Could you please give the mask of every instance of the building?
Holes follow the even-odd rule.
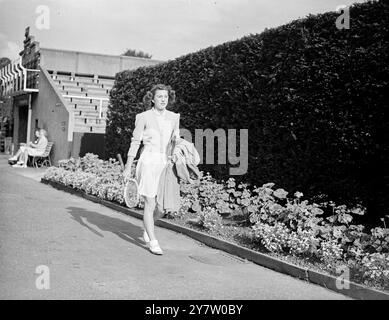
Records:
[[[73,51],[41,48],[38,43],[29,33],[29,28],[26,28],[24,44],[24,48],[19,54],[19,58],[0,70],[0,107],[2,114],[11,113],[13,120],[13,141],[16,150],[21,142],[32,141],[35,127],[45,128],[48,132],[48,139],[54,143],[51,155],[52,160],[55,165],[58,160],[81,156],[88,152],[98,154],[101,158],[105,158],[105,131],[109,98],[109,93],[113,86],[115,74],[123,70],[133,70],[139,67],[155,65],[163,61],[134,57],[107,55]]]

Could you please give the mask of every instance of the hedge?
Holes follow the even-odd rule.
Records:
[[[234,177],[238,182],[243,181],[256,186],[270,180],[292,191],[300,190],[310,197],[317,195],[350,204],[359,202],[368,207],[368,215],[381,216],[388,212],[388,158],[389,150],[386,135],[388,126],[386,89],[388,85],[388,46],[389,6],[387,2],[379,1],[353,5],[350,9],[350,29],[337,30],[335,22],[340,13],[334,12],[309,16],[272,29],[186,55],[159,65],[121,72],[116,75],[115,84],[111,91],[107,123],[106,147],[108,156],[126,155],[134,127],[135,115],[145,110],[141,98],[154,83],[165,83],[171,85],[177,92],[177,102],[170,110],[181,113],[181,127],[188,129],[193,133],[196,128],[215,130],[219,128],[248,129],[248,170],[246,174]],[[228,179],[229,164],[225,165],[200,165],[200,169],[219,179]]]

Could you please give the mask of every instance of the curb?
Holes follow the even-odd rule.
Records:
[[[285,274],[313,283],[355,299],[368,300],[389,300],[389,293],[370,288],[350,281],[343,280],[341,281],[336,277],[301,267],[270,256],[215,237],[199,231],[192,229],[161,219],[155,222],[155,225],[181,233],[188,236],[209,246],[237,256],[278,272]],[[49,185],[55,188],[103,205],[107,207],[125,214],[142,220],[144,215],[136,211],[112,202],[87,194],[81,190],[77,190],[59,183],[41,178],[41,183]],[[344,288],[340,290],[336,284],[339,280]]]

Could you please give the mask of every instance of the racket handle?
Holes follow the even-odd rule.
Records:
[[[123,171],[124,169],[124,164],[122,158],[120,154],[117,154],[117,157],[119,161],[120,165],[122,169]]]

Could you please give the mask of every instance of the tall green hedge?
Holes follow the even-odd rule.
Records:
[[[368,207],[369,211],[381,215],[388,212],[388,159],[389,152],[387,134],[388,122],[386,93],[388,86],[388,45],[389,7],[386,1],[356,4],[350,8],[350,29],[337,30],[335,22],[340,13],[334,12],[309,16],[264,32],[189,54],[156,66],[118,73],[110,97],[106,144],[108,155],[113,156],[119,152],[123,155],[127,153],[134,126],[135,114],[144,110],[141,99],[151,85],[158,83],[170,84],[177,92],[177,101],[172,110],[181,113],[181,127],[188,129],[193,133],[195,128],[223,128],[248,129],[249,139],[249,164],[247,174],[234,177],[239,181],[244,181],[256,185],[266,182],[273,182],[289,190],[299,190],[310,196],[325,193],[335,200],[350,203],[361,201]],[[228,179],[228,165],[199,165],[201,169],[220,179]]]

